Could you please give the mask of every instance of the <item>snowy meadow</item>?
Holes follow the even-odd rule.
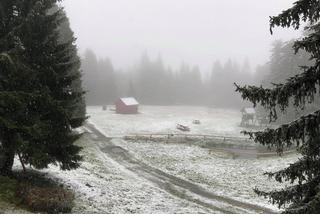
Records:
[[[276,188],[282,188],[286,184],[281,184],[269,179],[263,174],[267,171],[275,171],[284,168],[298,159],[297,154],[291,154],[280,157],[276,156],[261,158],[236,158],[228,152],[222,150],[211,148],[202,148],[199,144],[193,145],[181,143],[170,143],[141,140],[131,140],[127,141],[121,138],[127,135],[142,134],[179,134],[183,133],[175,128],[177,123],[189,126],[191,131],[186,134],[196,134],[243,137],[240,132],[243,128],[239,127],[241,119],[241,113],[234,110],[230,110],[201,107],[177,106],[142,106],[138,115],[121,115],[114,112],[112,107],[105,111],[100,107],[89,107],[88,110],[90,117],[89,121],[98,129],[108,137],[113,138],[112,143],[126,150],[139,161],[147,165],[199,185],[205,189],[216,194],[237,200],[262,206],[277,211],[276,207],[268,203],[266,199],[258,197],[252,190],[257,187],[264,190],[270,190]],[[202,123],[197,125],[191,122],[198,119]]]

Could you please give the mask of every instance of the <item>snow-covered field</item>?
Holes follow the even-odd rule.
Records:
[[[100,213],[125,214],[129,213],[144,214],[176,214],[237,213],[258,213],[236,203],[232,208],[233,201],[238,201],[269,208],[276,211],[276,207],[269,204],[265,199],[257,197],[252,190],[256,187],[266,190],[284,187],[262,175],[266,171],[274,171],[282,168],[295,161],[298,157],[294,154],[282,157],[275,157],[256,159],[235,159],[227,153],[207,148],[202,148],[196,145],[180,143],[176,144],[172,143],[139,141],[125,141],[119,137],[135,133],[179,133],[174,126],[178,123],[190,126],[192,134],[199,134],[240,136],[241,129],[238,125],[241,118],[240,112],[228,110],[181,106],[177,107],[162,107],[142,106],[138,115],[119,115],[109,110],[103,112],[101,107],[88,107],[87,111],[90,117],[89,122],[101,131],[100,135],[86,127],[88,133],[78,143],[84,147],[82,153],[84,160],[80,168],[76,170],[64,172],[53,166],[46,170],[47,176],[52,177],[59,180],[75,192],[76,196],[75,207],[72,213]],[[200,186],[206,191],[218,196],[218,200],[202,196],[197,190],[192,192],[193,184]],[[201,120],[201,125],[191,124],[194,119]],[[180,186],[170,181],[179,182],[186,181]],[[111,140],[101,135],[101,133],[108,137],[117,137]],[[220,201],[219,196],[226,198]],[[190,188],[185,184],[192,184]]]
[[[113,142],[129,151],[142,162],[155,167],[173,175],[184,178],[201,185],[205,188],[213,192],[239,200],[261,205],[269,208],[276,209],[276,207],[269,204],[267,200],[256,196],[253,190],[256,187],[266,190],[270,190],[276,188],[282,188],[284,185],[268,179],[262,174],[267,171],[275,171],[283,168],[294,162],[298,157],[294,154],[281,157],[274,157],[255,159],[234,159],[227,154],[185,144],[169,144],[153,142],[128,142],[123,140],[115,139]],[[241,113],[236,111],[201,107],[195,107],[179,106],[167,107],[141,106],[139,115],[118,115],[111,111],[104,111],[99,107],[89,107],[88,111],[91,121],[108,136],[122,136],[135,133],[180,133],[174,128],[177,123],[185,124],[191,127],[191,134],[200,134],[234,136],[241,136],[240,132],[242,129],[239,125],[241,118]],[[195,125],[191,123],[195,119],[200,120],[202,125]]]
[[[152,142],[128,142],[123,140],[115,139],[114,143],[126,149],[142,162],[155,167],[173,175],[184,178],[201,185],[205,188],[213,192],[239,200],[262,205],[276,209],[265,201],[267,200],[257,197],[252,190],[256,187],[267,190],[284,187],[262,175],[266,171],[274,171],[282,168],[293,162],[297,159],[296,155],[258,159],[233,159],[227,154],[213,151],[195,146],[183,144],[168,144]],[[91,121],[108,136],[112,137],[143,133],[180,133],[175,128],[177,123],[188,125],[191,129],[191,134],[197,134],[241,136],[239,124],[241,117],[240,112],[230,110],[216,109],[201,107],[188,107],[184,106],[164,107],[144,106],[140,108],[140,114],[136,115],[119,115],[110,110],[104,111],[99,107],[89,107],[88,112]],[[194,119],[200,120],[202,124],[198,125],[191,124]]]
[[[176,129],[176,124],[188,125],[191,129],[190,134],[226,135],[239,136],[241,129],[239,126],[241,119],[241,115],[240,111],[227,110],[223,109],[218,109],[203,107],[177,106],[140,106],[139,111],[140,113],[136,115],[123,115],[117,114],[113,111],[110,111],[115,107],[110,107],[108,111],[103,111],[101,107],[88,107],[87,112],[90,117],[89,120],[95,124],[105,132],[109,136],[113,137],[118,136],[122,136],[130,134],[155,133],[180,133],[182,132]],[[192,124],[193,120],[200,120],[201,124],[199,125]]]
[[[52,167],[44,171],[51,177],[59,180],[76,192],[76,203],[72,213],[81,214],[90,214],[94,213],[105,214],[121,214],[134,213],[145,214],[149,213],[156,214],[177,213],[181,214],[204,213],[215,213],[205,208],[187,202],[172,196],[146,181],[123,167],[99,150],[97,144],[104,142],[93,141],[88,137],[84,137],[80,143],[84,148],[82,153],[84,156],[84,161],[79,169],[72,171],[61,171],[56,167]]]
[[[297,156],[293,154],[282,157],[278,157],[254,159],[234,159],[228,154],[195,146],[182,144],[161,144],[153,142],[130,142],[116,139],[114,143],[130,151],[138,159],[147,164],[173,175],[189,180],[202,186],[209,191],[241,201],[260,205],[271,209],[278,210],[275,206],[270,205],[267,200],[256,195],[253,190],[256,187],[263,190],[270,190],[285,187],[262,174],[267,171],[275,171],[280,169],[297,160]]]

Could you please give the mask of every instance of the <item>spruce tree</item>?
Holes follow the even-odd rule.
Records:
[[[21,163],[28,164],[39,169],[47,167],[51,164],[58,164],[64,171],[78,167],[81,157],[78,152],[82,149],[73,143],[81,136],[74,132],[74,128],[80,127],[85,119],[84,114],[76,114],[75,112],[83,98],[83,92],[79,85],[80,79],[79,60],[75,55],[74,37],[67,41],[61,39],[59,28],[66,18],[61,8],[57,10],[57,0],[2,0],[0,4],[0,57],[0,140],[3,159],[0,165],[0,174],[10,174],[12,168],[15,155],[19,155]],[[78,84],[77,88],[73,84]]]
[[[59,44],[68,44],[69,52],[69,53],[72,57],[71,61],[73,61],[74,62],[69,72],[72,75],[74,75],[78,78],[75,78],[72,82],[71,87],[73,88],[72,90],[78,93],[83,93],[82,82],[83,82],[81,78],[79,78],[79,75],[83,76],[82,72],[79,72],[81,66],[80,65],[80,58],[78,55],[78,51],[76,46],[74,43],[76,40],[74,36],[74,32],[72,30],[70,26],[69,20],[66,15],[65,11],[63,11],[63,9],[58,7],[54,7],[54,10],[59,10],[60,8],[60,19],[62,20],[58,27],[59,35]],[[84,96],[78,96],[78,99],[73,99],[70,106],[71,113],[74,118],[77,117],[83,118],[86,114],[86,107],[85,100]]]
[[[319,213],[320,209],[320,109],[319,105],[317,110],[307,114],[289,123],[280,125],[278,128],[255,132],[244,132],[257,142],[270,147],[275,147],[280,154],[282,154],[284,147],[296,145],[298,150],[302,155],[300,159],[281,171],[266,173],[279,182],[291,182],[290,186],[280,190],[268,192],[256,190],[258,194],[269,198],[271,202],[278,204],[281,207],[286,207],[283,213],[290,214],[314,214]],[[308,22],[308,26],[309,34],[298,40],[294,43],[293,47],[296,52],[303,50],[310,53],[312,65],[301,66],[302,70],[300,74],[293,76],[284,82],[273,84],[273,87],[267,88],[252,86],[237,87],[237,91],[241,92],[243,99],[249,100],[255,105],[260,104],[268,110],[271,120],[277,120],[277,111],[285,111],[291,103],[297,108],[303,109],[307,103],[312,103],[316,97],[319,97],[320,75],[320,25],[319,21],[320,15],[320,0],[299,0],[294,3],[294,5],[277,16],[271,17],[270,24],[271,34],[273,28],[277,26],[284,27],[292,27],[297,30],[303,22]]]

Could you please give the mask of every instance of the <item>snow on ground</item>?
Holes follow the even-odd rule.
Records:
[[[253,190],[256,187],[265,190],[269,190],[284,187],[273,180],[270,180],[262,174],[267,171],[275,171],[283,168],[298,159],[296,155],[290,155],[282,157],[278,157],[255,159],[233,159],[228,154],[214,151],[196,146],[181,144],[165,144],[153,142],[128,142],[120,139],[116,139],[112,142],[132,152],[136,158],[145,163],[173,175],[189,180],[202,186],[212,192],[238,200],[267,207],[276,210],[276,207],[269,204],[267,200],[256,195]]]
[[[109,107],[108,111],[103,111],[101,107],[88,107],[87,112],[90,117],[89,121],[94,122],[99,127],[109,136],[113,137],[118,136],[122,136],[130,134],[153,133],[180,133],[182,132],[176,129],[176,124],[188,125],[191,129],[190,134],[229,135],[236,136],[240,136],[241,129],[239,126],[241,119],[241,115],[240,111],[227,110],[204,107],[176,106],[139,106],[139,114],[133,115],[125,115],[117,114],[111,110],[115,107]],[[202,124],[198,125],[192,124],[193,120],[200,120]]]
[[[60,171],[58,167],[52,166],[44,171],[47,176],[59,180],[76,193],[75,207],[72,213],[99,213],[122,214],[133,213],[140,214],[149,214],[174,213],[178,214],[213,213],[218,214],[218,212],[172,195],[130,170],[121,165],[98,148],[106,142],[100,141],[98,136],[95,138],[89,137],[95,134],[91,132],[78,141],[80,145],[84,147],[82,153],[84,160],[80,168],[72,171]],[[124,148],[140,161],[168,173],[195,183],[214,193],[233,198],[238,200],[270,207],[265,200],[256,196],[251,189],[258,187],[268,190],[281,187],[275,182],[266,180],[262,173],[266,171],[272,171],[280,169],[295,161],[298,157],[294,155],[282,157],[255,159],[234,159],[228,154],[188,144],[170,144],[151,142],[131,142],[120,139],[112,139],[113,143]],[[141,114],[135,115],[118,115],[110,111],[104,111],[99,107],[88,107],[88,113],[91,117],[90,122],[95,124],[99,129],[111,136],[122,136],[133,133],[160,133],[177,132],[175,128],[177,122],[191,126],[191,133],[200,134],[238,135],[241,130],[238,126],[240,119],[240,113],[235,111],[195,107],[159,107],[143,106],[140,110]],[[196,118],[202,122],[200,126],[191,124]]]
[[[256,187],[265,190],[284,187],[273,180],[269,180],[262,174],[267,171],[275,171],[283,168],[297,160],[297,154],[289,155],[282,157],[277,157],[254,159],[234,159],[226,153],[217,152],[196,146],[184,144],[167,144],[156,142],[129,142],[119,139],[114,139],[112,142],[126,149],[132,153],[135,157],[149,165],[153,166],[173,175],[184,178],[201,185],[210,191],[239,200],[260,205],[274,209],[276,207],[268,204],[267,200],[256,196],[253,190]],[[241,118],[240,112],[230,110],[216,109],[201,107],[193,107],[181,106],[167,107],[141,106],[139,115],[122,115],[116,114],[109,110],[103,112],[101,107],[88,107],[88,113],[90,116],[90,122],[94,123],[100,129],[109,136],[122,136],[135,133],[180,133],[175,128],[177,123],[185,124],[191,127],[191,134],[227,135],[236,136],[240,136],[241,129],[239,125]],[[192,121],[196,119],[200,120],[202,125],[193,125]]]
[[[148,182],[144,179],[139,177],[108,157],[97,148],[97,142],[92,140],[88,137],[84,136],[80,143],[85,149],[81,152],[84,156],[84,161],[79,169],[71,171],[60,171],[59,168],[53,166],[43,171],[50,177],[59,180],[71,189],[75,191],[76,197],[73,213],[81,213],[125,214],[131,213],[140,214],[157,214],[178,213],[176,214],[212,213],[212,211],[189,202],[182,200],[171,195]]]

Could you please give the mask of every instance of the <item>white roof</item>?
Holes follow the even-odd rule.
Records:
[[[120,98],[120,99],[124,104],[128,106],[135,105],[139,105],[139,104],[135,98],[131,97],[128,97],[124,98]]]
[[[245,108],[244,111],[245,113],[250,114],[255,114],[255,109],[253,108]]]

